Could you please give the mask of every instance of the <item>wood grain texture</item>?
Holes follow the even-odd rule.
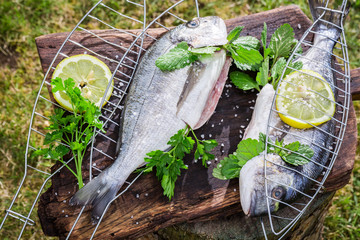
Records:
[[[246,218],[241,212],[227,217],[219,217],[219,218],[206,221],[200,221],[183,223],[175,225],[159,230],[156,234],[160,239],[183,240],[210,240],[208,239],[226,240],[230,239],[235,240],[253,240],[264,239],[260,219],[258,218]],[[283,239],[286,240],[302,240],[306,239],[310,240],[321,239],[321,233],[322,225],[328,209],[331,205],[331,200],[334,195],[334,191],[329,193],[321,194],[313,204],[305,211],[304,215],[301,219]],[[267,238],[270,240],[278,238],[269,229],[267,229]],[[265,224],[267,220],[265,216],[264,220]],[[151,238],[154,240],[157,238]]]
[[[351,92],[353,100],[360,100],[360,68],[352,70],[351,71],[350,73],[351,77]]]
[[[110,206],[96,234],[96,239],[110,239],[133,238],[179,223],[191,221],[204,221],[241,213],[241,207],[239,201],[238,180],[224,181],[213,178],[211,173],[218,161],[234,151],[251,116],[256,94],[255,92],[244,92],[234,88],[228,81],[215,113],[206,125],[196,131],[197,135],[216,139],[220,144],[214,151],[217,161],[213,161],[207,170],[189,156],[186,160],[190,170],[184,171],[176,183],[175,196],[170,203],[162,194],[162,189],[158,181],[153,173],[141,176],[133,186]],[[70,207],[67,202],[77,190],[76,180],[66,168],[52,178],[52,186],[41,196],[38,212],[45,235],[56,236],[64,239],[80,211],[80,207]],[[228,31],[239,25],[245,26],[241,35],[249,35],[259,38],[264,22],[268,23],[268,37],[283,23],[289,23],[294,29],[296,37],[299,39],[305,30],[310,26],[311,22],[301,11],[297,6],[290,6],[234,19],[226,20]],[[353,107],[351,107],[344,143],[332,172],[325,185],[327,191],[333,191],[340,188],[348,183],[354,162],[356,143],[356,120]],[[39,37],[36,41],[43,71],[47,71],[57,51],[66,37],[68,33],[58,33]],[[95,51],[111,58],[118,54],[119,60],[125,50],[118,49],[84,32],[76,32],[71,38],[74,42],[79,42]],[[69,239],[88,239],[94,229],[90,221],[90,211],[86,208]],[[96,31],[96,33],[108,41],[115,42],[125,47],[133,41],[134,36],[126,35],[112,30]],[[104,137],[96,142],[98,148],[104,151],[110,156],[115,157],[115,144],[110,142]],[[105,169],[113,161],[100,155],[94,155],[94,161],[98,169]],[[62,52],[68,55],[83,53],[85,49],[81,49],[74,44],[66,44]],[[118,132],[118,127],[109,124],[106,134],[117,140]],[[153,36],[160,36],[164,31],[160,29],[150,29],[148,33]],[[88,177],[89,166],[85,163],[83,167],[84,178]],[[145,50],[153,41],[147,38],[144,44]],[[106,61],[112,71],[117,63]],[[113,120],[119,122],[120,113],[116,113]],[[55,66],[63,58],[59,56],[55,61]],[[51,170],[57,169],[61,165],[55,164]],[[132,31],[136,36],[139,31]]]

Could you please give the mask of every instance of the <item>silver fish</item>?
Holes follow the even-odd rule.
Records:
[[[251,122],[249,124],[243,138],[249,138],[258,139],[260,132],[267,134],[267,129],[269,129],[268,136],[272,141],[279,140],[284,140],[285,144],[298,141],[302,144],[308,145],[314,150],[314,154],[310,162],[301,166],[293,166],[286,163],[277,155],[263,153],[247,162],[240,172],[239,185],[240,183],[240,199],[243,211],[246,215],[257,216],[276,211],[282,206],[281,202],[289,203],[302,196],[299,192],[306,192],[310,186],[315,182],[309,179],[316,179],[324,169],[319,164],[325,165],[330,155],[328,150],[333,141],[334,127],[334,120],[331,120],[321,125],[317,128],[303,129],[292,128],[281,121],[277,113],[271,110],[271,104],[275,95],[275,91],[271,85],[267,85],[261,91],[256,102]],[[331,70],[331,53],[335,44],[335,40],[339,38],[341,33],[340,29],[333,26],[331,23],[327,24],[320,22],[317,27],[313,45],[306,53],[297,59],[303,62],[303,69],[313,70],[323,76],[330,85],[336,97],[334,76]],[[309,0],[310,9],[315,21],[322,14],[323,10],[321,9],[323,1],[317,1]],[[340,14],[337,13],[325,14],[325,20],[329,21],[339,26],[342,20]],[[266,169],[266,178],[267,184],[265,184],[265,167]],[[267,128],[268,120],[271,127]],[[264,159],[266,156],[266,167]]]
[[[165,150],[169,148],[166,142],[179,130],[185,128],[187,124],[194,129],[201,127],[211,116],[217,104],[227,77],[227,73],[231,63],[227,58],[224,50],[218,51],[210,57],[202,59],[187,67],[171,72],[163,72],[155,66],[155,62],[158,57],[168,52],[180,42],[185,41],[191,46],[196,48],[201,47],[222,45],[227,43],[227,33],[224,21],[220,17],[210,16],[212,17],[196,18],[189,22],[178,26],[161,37],[147,50],[142,59],[134,76],[124,107],[120,123],[119,155],[113,165],[108,168],[78,191],[70,201],[71,205],[86,205],[90,204],[93,206],[92,217],[95,222],[100,217],[108,203],[112,200],[129,175],[137,168],[145,164],[144,159],[147,153],[156,150]]]

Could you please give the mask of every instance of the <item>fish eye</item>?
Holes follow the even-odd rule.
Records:
[[[199,22],[195,20],[192,20],[186,23],[186,25],[187,27],[191,28],[195,28],[199,26]]]
[[[282,200],[285,195],[285,190],[284,188],[280,186],[281,187],[277,187],[272,190],[272,196],[273,198],[278,200]]]

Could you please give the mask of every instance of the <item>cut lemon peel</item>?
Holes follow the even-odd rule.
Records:
[[[85,54],[79,54],[66,58],[59,63],[55,69],[51,79],[58,77],[64,81],[69,78],[71,78],[75,81],[75,85],[79,88],[83,97],[89,100],[99,107],[101,103],[102,99],[105,94],[107,86],[111,78],[112,74],[110,70],[106,64],[97,58],[93,56]],[[72,106],[69,98],[64,91],[58,91],[53,93],[54,99],[64,108],[72,112]],[[113,90],[114,82],[113,79],[105,97],[105,100],[101,107],[104,106],[109,99]]]
[[[293,72],[286,77],[283,82],[279,85],[278,94],[276,98],[276,108],[279,113],[279,116],[281,120],[290,126],[301,129],[309,128],[320,125],[330,120],[333,116],[335,112],[335,100],[333,92],[328,82],[318,73],[311,70],[302,69],[302,70]]]

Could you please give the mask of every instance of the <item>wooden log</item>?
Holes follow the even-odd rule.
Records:
[[[221,217],[221,218],[208,221],[199,221],[179,224],[162,229],[155,233],[156,237],[151,235],[147,235],[148,238],[154,239],[158,238],[163,239],[179,240],[188,239],[200,240],[219,239],[223,240],[227,239],[240,240],[248,240],[263,239],[263,231],[261,227],[261,223],[259,218],[247,218],[241,212],[228,217]],[[328,209],[331,205],[331,200],[335,192],[330,192],[319,196],[314,204],[305,212],[303,217],[293,229],[282,239],[295,240],[306,239],[308,240],[321,239],[322,224],[326,215]],[[275,235],[269,230],[268,231],[267,239],[277,239]],[[265,218],[263,222],[267,222]]]
[[[212,177],[212,170],[221,159],[234,151],[238,143],[241,139],[241,135],[251,116],[256,93],[252,92],[244,92],[236,89],[228,82],[215,113],[204,127],[196,131],[198,136],[203,135],[207,138],[215,138],[220,144],[214,151],[217,160],[213,161],[207,170],[189,156],[186,160],[190,170],[184,171],[176,183],[175,195],[170,203],[163,195],[161,187],[154,174],[142,175],[130,189],[113,203],[106,214],[95,236],[99,239],[135,238],[175,224],[191,221],[203,221],[226,217],[236,214],[243,218],[239,201],[238,180],[222,181]],[[51,236],[59,236],[62,240],[66,237],[80,211],[80,207],[70,207],[67,202],[77,190],[76,179],[65,168],[52,178],[52,185],[41,197],[38,211],[40,220],[45,234]],[[295,35],[299,39],[312,22],[296,6],[290,6],[234,19],[226,20],[228,31],[241,24],[245,27],[241,35],[250,35],[259,38],[264,22],[268,25],[268,38],[281,24],[288,23],[294,28]],[[325,186],[328,191],[333,191],[347,184],[354,162],[356,143],[356,121],[353,107],[351,107],[348,125],[342,149]],[[59,47],[66,37],[68,33],[60,33],[38,37],[36,42],[44,73],[46,72]],[[77,32],[70,38],[106,56],[112,57],[116,54],[120,58],[124,52],[118,52],[115,48],[84,32]],[[87,207],[80,219],[69,239],[88,239],[95,227],[90,223],[90,212]],[[133,37],[111,30],[95,31],[101,37],[111,42],[120,43],[125,47],[132,42]],[[115,158],[115,144],[110,142],[104,137],[101,141],[97,141],[97,147]],[[110,159],[95,155],[94,161],[99,169],[104,169],[112,163]],[[63,53],[71,56],[85,51],[70,44],[65,46]],[[110,126],[107,131],[107,135],[117,140],[118,130],[117,126]],[[165,31],[157,29],[150,29],[149,34],[157,37]],[[83,167],[84,178],[88,177],[89,166],[85,163]],[[143,43],[145,49],[151,44],[152,40],[147,40]],[[114,63],[106,62],[113,71]],[[117,122],[120,114],[113,116]],[[60,164],[55,164],[52,169],[57,169]],[[55,60],[56,65],[61,58]],[[132,32],[138,35],[138,30]]]

